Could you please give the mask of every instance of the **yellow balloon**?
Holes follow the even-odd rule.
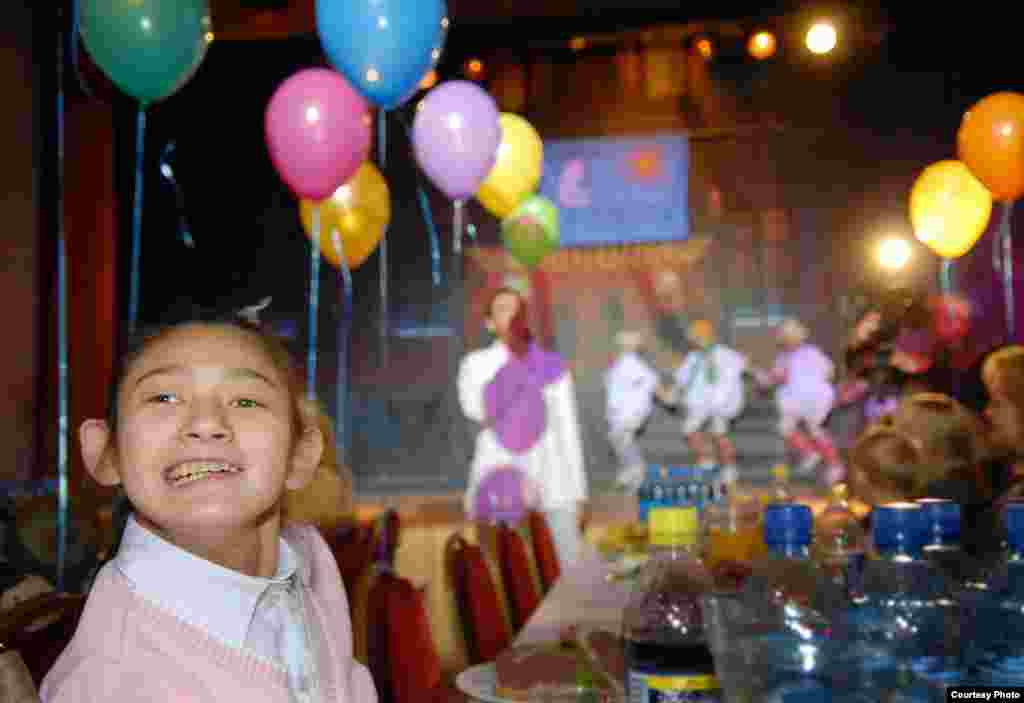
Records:
[[[517,115],[503,112],[500,116],[502,136],[494,166],[478,190],[477,198],[486,209],[500,219],[505,219],[539,186],[543,165],[543,143],[538,134],[528,121]]]
[[[351,179],[343,185],[330,197],[318,202],[306,199],[300,200],[300,217],[307,236],[313,238],[313,212],[316,207],[320,207],[320,246],[322,254],[334,267],[340,267],[342,249],[350,271],[354,270],[364,262],[377,247],[390,221],[391,211],[389,190],[386,181],[375,166],[367,161],[362,164]]]
[[[968,252],[982,235],[988,224],[992,208],[992,194],[971,172],[963,162],[954,160],[944,160],[928,166],[918,177],[913,186],[910,197],[910,215],[915,236],[941,257],[948,259],[958,258]]]

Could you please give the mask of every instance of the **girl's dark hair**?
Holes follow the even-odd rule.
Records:
[[[230,327],[244,331],[257,340],[287,380],[289,392],[292,398],[294,427],[299,428],[307,424],[300,402],[302,394],[302,381],[300,367],[283,339],[266,331],[261,327],[239,316],[237,312],[186,303],[173,308],[157,323],[141,328],[125,340],[120,360],[116,367],[108,398],[107,419],[111,431],[116,430],[119,418],[118,403],[120,389],[129,368],[151,344],[173,331],[188,325],[202,325]]]
[[[520,304],[524,304],[528,301],[522,292],[510,286],[503,286],[493,291],[486,304],[484,318],[489,319],[492,317],[494,304],[499,297],[503,295],[512,295],[518,298]]]

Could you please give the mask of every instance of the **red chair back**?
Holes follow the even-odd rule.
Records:
[[[518,631],[526,622],[539,605],[541,599],[538,587],[535,583],[530,561],[530,555],[524,539],[519,533],[505,524],[501,524],[498,529],[498,549],[503,581],[509,601],[512,620],[514,629]]]
[[[469,658],[469,663],[473,665],[494,660],[511,643],[511,634],[499,593],[490,573],[483,551],[479,546],[468,543],[461,535],[455,534],[446,543],[446,560],[449,574],[463,625]]]
[[[377,520],[373,539],[372,557],[375,563],[384,564],[389,568],[394,569],[396,553],[399,543],[401,523],[400,517],[397,511],[393,509],[387,509]]]
[[[374,567],[367,574],[373,580],[368,586],[368,592],[366,597],[364,619],[360,618],[360,626],[365,628],[365,663],[370,671],[376,687],[379,703],[394,703],[393,678],[393,668],[389,653],[390,621],[390,593],[400,579],[388,570]]]
[[[544,515],[537,511],[530,511],[528,515],[528,523],[535,557],[545,594],[554,584],[560,576],[560,566],[556,549],[550,527]]]
[[[389,662],[391,691],[394,703],[420,703],[431,698],[431,692],[443,687],[441,662],[433,640],[423,592],[417,589],[406,579],[394,577],[383,582],[383,597],[386,625],[386,651]]]
[[[351,603],[357,585],[362,574],[372,562],[373,552],[373,539],[374,531],[372,525],[357,524],[348,527],[341,531],[325,535],[325,539],[328,543],[334,556],[347,592],[348,599]]]

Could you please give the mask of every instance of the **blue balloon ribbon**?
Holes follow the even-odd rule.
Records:
[[[1002,272],[1005,300],[1007,336],[1007,343],[1013,344],[1016,338],[1015,331],[1015,299],[1013,275],[1012,222],[1012,213],[1014,202],[1004,202],[1000,229],[1002,249]]]
[[[432,216],[432,212],[426,192],[423,186],[421,174],[417,170],[416,177],[417,197],[422,215],[427,228],[430,241],[432,279],[434,287],[439,287],[443,285],[443,276],[441,262],[439,235]],[[399,120],[407,136],[411,139],[409,126],[404,120]]]
[[[69,500],[68,493],[68,386],[67,311],[66,235],[64,222],[65,206],[64,194],[65,184],[65,110],[64,77],[65,36],[62,30],[58,30],[57,55],[57,123],[56,127],[57,157],[56,219],[57,231],[58,343],[58,426],[57,459],[58,480],[57,493],[58,502],[57,521],[57,564],[56,587],[58,592],[64,592],[64,574],[66,562]],[[73,24],[70,42],[76,41],[75,26]]]
[[[953,292],[953,262],[949,259],[943,259],[941,263],[940,276],[940,288],[943,293],[949,294]]]
[[[347,450],[349,446],[348,429],[350,424],[349,417],[349,384],[350,372],[349,363],[350,353],[352,309],[352,276],[345,256],[343,242],[338,232],[335,228],[332,232],[332,240],[339,256],[339,268],[341,273],[342,293],[342,307],[343,317],[338,327],[337,354],[336,411],[336,439],[339,458],[344,457],[347,461]]]
[[[129,334],[134,334],[137,325],[139,310],[141,266],[141,235],[143,204],[144,172],[144,159],[146,114],[144,105],[140,102],[137,113],[136,138],[135,187],[134,192],[132,222],[132,245],[130,269],[129,312],[128,318]]]
[[[316,397],[317,362],[318,358],[317,345],[317,335],[319,298],[320,258],[320,206],[318,202],[313,209],[312,217],[313,231],[311,239],[310,259],[311,269],[308,308],[309,308],[307,358],[307,397],[313,401]]]

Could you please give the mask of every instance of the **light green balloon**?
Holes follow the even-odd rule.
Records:
[[[502,237],[505,245],[514,258],[531,269],[537,266],[544,257],[559,247],[560,240],[559,229],[559,210],[549,199],[539,195],[532,195],[522,202],[502,223]]]
[[[173,94],[191,78],[203,60],[212,37],[212,24],[207,0],[82,0],[81,33],[86,48],[95,62],[121,90],[140,101],[144,106]]]

